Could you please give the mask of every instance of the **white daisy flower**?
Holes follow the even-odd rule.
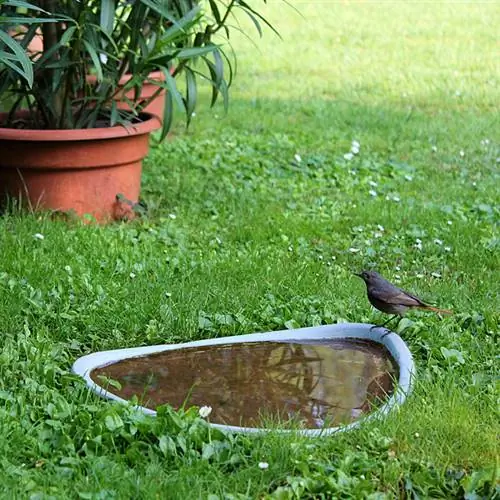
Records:
[[[210,415],[212,411],[212,407],[210,406],[201,406],[199,410],[199,416],[202,418],[206,418]]]

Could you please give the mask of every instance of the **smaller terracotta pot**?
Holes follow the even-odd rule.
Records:
[[[40,56],[43,51],[43,36],[41,30],[37,29],[36,33],[28,45],[26,51],[30,55],[34,55],[33,60],[37,60]],[[20,26],[9,30],[8,33],[11,37],[13,37],[20,33],[25,33],[28,29],[24,26]]]
[[[146,112],[156,116],[162,121],[163,119],[165,100],[165,90],[162,89],[154,100],[144,108],[144,112]],[[118,108],[126,110],[130,110],[130,106],[123,100],[124,96],[132,100],[134,99],[134,91],[133,89],[125,93],[120,91],[115,97],[114,100],[118,102]],[[146,99],[152,97],[159,87],[153,83],[147,81],[143,83],[141,95],[141,99]],[[151,72],[149,76],[152,81],[165,82],[165,77],[162,71]],[[132,77],[132,75],[126,74],[120,79],[119,84],[123,87]],[[86,79],[88,83],[95,84],[97,80],[95,75],[88,75]]]
[[[76,130],[37,130],[0,128],[0,197],[8,196],[20,199],[34,209],[45,209],[61,211],[73,211],[80,216],[89,214],[102,223],[112,219],[132,218],[134,214],[132,206],[138,201],[143,157],[147,155],[149,147],[149,133],[160,127],[159,118],[144,113],[144,121],[127,127],[121,126]],[[6,114],[0,112],[0,124],[4,121]],[[20,117],[27,112],[19,112]]]

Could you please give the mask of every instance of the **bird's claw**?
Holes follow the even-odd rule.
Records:
[[[382,325],[374,325],[370,327],[370,331],[371,331],[378,328],[382,328],[386,330],[384,334],[382,334],[380,338],[383,339],[383,338],[393,332],[387,328],[386,328]]]

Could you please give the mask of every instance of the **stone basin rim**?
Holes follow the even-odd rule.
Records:
[[[310,436],[322,436],[353,429],[370,420],[384,416],[394,408],[402,404],[411,391],[415,374],[415,367],[411,353],[402,338],[394,332],[383,336],[389,331],[385,328],[372,328],[376,325],[362,323],[343,323],[337,324],[241,335],[206,339],[177,344],[166,344],[128,348],[96,352],[77,358],[72,367],[73,373],[82,377],[90,389],[102,397],[127,404],[128,401],[108,391],[93,381],[90,376],[92,370],[126,359],[164,352],[169,350],[235,343],[271,341],[269,342],[303,342],[307,341],[352,339],[369,340],[384,345],[398,365],[399,375],[394,392],[384,404],[373,412],[347,425],[318,429],[272,429],[253,427],[244,427],[211,423],[212,427],[225,431],[248,433],[264,433],[268,432],[295,433]],[[156,415],[156,411],[138,405],[139,410],[149,415]]]

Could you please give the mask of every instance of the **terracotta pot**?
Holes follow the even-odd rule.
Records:
[[[41,55],[43,51],[43,36],[41,30],[37,29],[36,33],[28,45],[26,51],[30,56],[33,55],[33,60],[37,60]],[[22,37],[15,36],[24,33],[28,30],[25,26],[18,26],[15,28],[8,30],[8,34],[12,37],[16,37],[20,41]]]
[[[149,145],[149,133],[161,126],[157,117],[145,114],[145,121],[126,127],[121,126],[79,130],[37,130],[0,128],[0,196],[5,200],[5,195],[20,199],[34,209],[45,209],[61,211],[73,211],[78,215],[90,214],[98,221],[103,222],[113,219],[132,218],[134,214],[132,205],[138,201],[143,157],[147,156]],[[0,124],[5,119],[6,113],[0,113]]]
[[[149,105],[144,108],[145,112],[155,115],[162,120],[164,111],[165,99],[165,91],[163,88],[158,95]],[[124,95],[130,99],[134,99],[134,89],[125,93],[121,92],[115,96],[114,100],[118,102],[118,107],[121,109],[130,110],[130,106],[125,102],[123,100]],[[145,99],[151,97],[157,91],[158,86],[149,82],[144,82],[142,88],[141,99]],[[165,81],[164,74],[160,71],[149,73],[149,77],[153,80],[161,82]],[[132,75],[126,73],[120,80],[120,85],[123,86],[132,78]],[[86,79],[88,83],[95,84],[97,80],[95,75],[88,75]]]

